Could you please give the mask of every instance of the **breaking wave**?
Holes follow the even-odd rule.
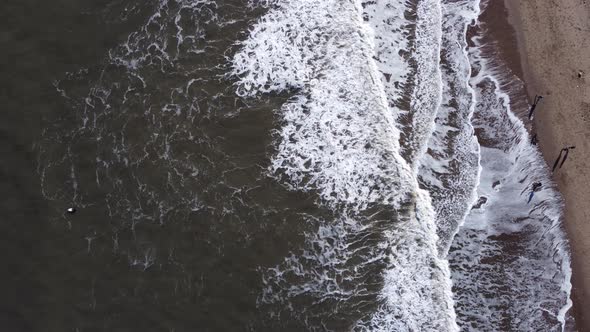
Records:
[[[438,257],[436,227],[428,193],[418,188],[415,171],[400,154],[396,101],[402,98],[401,91],[408,78],[409,66],[399,51],[407,37],[406,22],[397,17],[409,8],[389,6],[385,2],[325,1],[284,1],[275,3],[268,13],[256,23],[233,60],[233,76],[238,77],[237,94],[252,97],[289,90],[295,95],[276,112],[280,122],[275,153],[268,173],[290,189],[317,192],[318,204],[330,207],[337,215],[334,219],[319,221],[318,233],[307,235],[309,249],[291,255],[280,265],[267,271],[264,282],[269,286],[262,298],[263,302],[278,302],[293,308],[303,293],[321,302],[333,299],[342,305],[368,292],[362,281],[367,265],[382,264],[380,290],[374,291],[378,305],[373,313],[360,318],[354,325],[358,330],[456,330],[447,263]],[[436,31],[440,16],[429,12],[427,7],[437,2],[418,3],[417,38],[427,38],[413,58],[418,64],[419,77],[429,77],[438,70],[440,31],[431,36],[430,31]],[[440,79],[418,81],[415,93],[430,99],[411,105],[416,125],[425,117],[433,118],[440,98]],[[413,135],[411,147],[418,153],[428,134]],[[369,210],[390,211],[388,219],[380,220],[374,215],[367,215]],[[377,243],[361,241],[371,234],[379,234]],[[375,36],[376,30],[389,33]]]

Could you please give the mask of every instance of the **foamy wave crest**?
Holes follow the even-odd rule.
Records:
[[[381,298],[384,302],[370,319],[361,323],[357,327],[363,331],[458,331],[451,290],[451,282],[448,277],[450,273],[447,261],[439,258],[437,254],[437,237],[432,235],[436,232],[434,222],[435,214],[431,207],[430,198],[427,192],[423,190],[418,190],[414,207],[407,220],[403,220],[399,225],[387,232],[387,237],[391,239],[389,255],[390,263],[384,274],[384,288],[381,294]]]
[[[323,315],[328,312],[329,319],[336,320],[357,316],[358,320],[347,323],[352,331],[457,331],[451,291],[450,273],[447,262],[438,257],[434,223],[430,222],[434,216],[427,192],[420,190],[414,203],[404,205],[397,217],[398,223],[392,223],[390,215],[381,211],[368,217],[340,215],[334,221],[305,216],[305,222],[313,224],[314,229],[306,234],[306,245],[301,252],[292,253],[279,265],[263,270],[264,289],[259,304],[270,306],[274,315],[279,317],[286,311],[306,322],[309,330],[316,330],[320,324],[329,330],[331,326]]]
[[[442,88],[441,70],[439,66],[440,62],[442,13],[440,0],[423,0],[418,2],[416,13],[417,18],[415,34],[415,49],[412,55],[413,62],[416,67],[414,82],[414,88],[412,94],[409,113],[401,120],[405,127],[403,139],[403,154],[416,171],[418,167],[417,161],[426,151],[428,141],[434,128],[435,117],[441,102]]]
[[[240,78],[237,90],[239,95],[247,96],[288,89],[298,89],[300,93],[279,110],[284,123],[279,133],[280,141],[271,168],[272,174],[287,175],[291,188],[305,190],[316,189],[324,201],[338,204],[342,202],[363,208],[372,203],[397,204],[407,197],[408,191],[412,189],[411,177],[406,165],[399,156],[398,135],[392,115],[388,108],[378,72],[372,57],[372,32],[362,22],[359,7],[351,2],[327,1],[318,3],[314,1],[286,1],[266,15],[252,30],[242,49],[233,59],[234,74]]]
[[[270,311],[278,317],[285,311],[305,322],[309,330],[322,330],[317,327],[323,325],[330,330],[331,324],[324,320],[338,321],[340,326],[344,320],[349,325],[354,324],[355,313],[367,311],[367,307],[376,307],[376,296],[380,288],[380,272],[386,264],[387,254],[387,246],[379,229],[386,228],[388,221],[382,220],[369,223],[358,222],[356,217],[344,216],[336,217],[334,221],[310,216],[303,216],[303,221],[312,227],[305,235],[306,245],[300,252],[292,253],[286,257],[282,263],[274,267],[262,270],[264,286],[259,305],[263,306],[268,305]]]
[[[349,327],[356,330],[435,331],[456,330],[447,262],[438,258],[436,228],[428,193],[418,189],[415,173],[399,154],[399,136],[393,110],[387,106],[396,96],[408,70],[394,67],[405,63],[393,50],[404,42],[384,44],[382,39],[376,43],[371,27],[385,31],[387,22],[383,17],[393,20],[402,7],[388,7],[381,1],[366,3],[365,14],[372,10],[371,6],[390,9],[381,15],[367,15],[368,24],[363,22],[363,9],[360,2],[346,1],[306,1],[273,2],[273,8],[251,29],[249,38],[242,43],[243,48],[233,58],[233,75],[238,78],[237,94],[247,97],[288,90],[296,95],[277,112],[283,126],[277,131],[279,140],[269,170],[271,175],[295,190],[316,191],[320,198],[319,203],[330,208],[336,215],[333,220],[316,221],[318,231],[307,234],[308,246],[301,252],[292,254],[281,264],[267,271],[265,275],[266,289],[262,297],[262,302],[281,303],[295,311],[300,308],[301,295],[310,296],[313,304],[335,301],[336,308],[349,308],[351,296],[356,298],[355,303],[377,306]],[[380,278],[378,290],[368,291],[366,277],[369,270]],[[389,211],[389,217],[366,216],[368,208]],[[400,39],[406,38],[401,23],[396,22],[392,29]],[[435,64],[428,64],[429,68],[438,66],[438,57],[427,57]],[[377,294],[373,301],[361,297],[365,295]],[[436,25],[439,19],[422,23]],[[375,57],[380,57],[382,62],[377,66]],[[437,107],[435,98],[429,109]]]
[[[397,117],[403,111],[396,105],[401,101],[404,90],[408,86],[409,76],[412,72],[408,61],[408,57],[404,54],[409,54],[412,22],[404,17],[411,9],[409,4],[404,1],[363,1],[363,18],[368,26],[374,31],[374,52],[373,59],[382,75],[381,80],[384,87],[387,98],[388,104],[392,111],[393,116]]]
[[[420,182],[431,194],[436,215],[437,231],[439,238],[439,253],[444,257],[455,235],[476,198],[476,189],[479,179],[479,146],[471,122],[475,104],[474,92],[469,83],[471,69],[467,54],[465,37],[468,24],[479,15],[479,3],[475,1],[443,3],[443,28],[444,32],[442,58],[443,100],[436,117],[434,131],[429,141],[427,153],[420,159]]]

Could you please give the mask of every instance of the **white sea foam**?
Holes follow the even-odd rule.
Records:
[[[427,192],[423,190],[418,190],[415,207],[407,222],[405,221],[390,230],[387,235],[390,240],[390,266],[385,270],[383,296],[385,302],[369,320],[359,325],[359,330],[382,331],[458,331],[451,290],[451,282],[448,277],[449,271],[447,261],[438,258],[436,231],[434,223],[435,214],[431,207],[430,198]]]
[[[402,54],[408,52],[410,45],[409,41],[412,36],[410,26],[412,22],[404,17],[410,6],[406,1],[366,1],[362,3],[363,9],[363,18],[368,26],[374,31],[374,46],[373,57],[378,69],[382,73],[381,79],[392,115],[397,118],[402,110],[396,106],[397,102],[402,98],[402,93],[408,82],[411,72],[407,57],[402,56]]]
[[[280,141],[271,168],[273,174],[287,175],[291,188],[307,190],[316,189],[325,202],[346,203],[361,207],[371,203],[397,204],[404,200],[412,187],[412,176],[399,156],[398,135],[392,115],[387,106],[381,79],[373,59],[372,31],[362,22],[359,6],[351,2],[328,1],[319,3],[308,1],[285,1],[265,16],[253,28],[241,51],[233,57],[234,75],[239,76],[238,95],[249,96],[288,89],[296,89],[300,92],[279,111],[284,123],[279,133]]]
[[[399,208],[403,204],[416,205],[396,223],[391,223],[383,230],[384,238],[368,258],[385,262],[384,284],[379,296],[381,304],[375,313],[358,321],[356,329],[408,331],[447,331],[456,329],[447,262],[438,258],[436,228],[428,193],[418,189],[415,172],[400,156],[395,118],[396,109],[388,106],[397,100],[408,71],[398,49],[405,45],[404,22],[395,22],[395,18],[404,8],[399,6],[387,6],[387,0],[365,4],[367,24],[363,22],[361,3],[352,1],[289,1],[273,2],[273,8],[251,28],[249,38],[242,43],[242,49],[233,58],[233,75],[238,76],[237,94],[248,97],[287,90],[296,95],[277,112],[282,124],[278,134],[277,153],[273,156],[270,174],[295,190],[313,190],[318,193],[321,203],[332,208],[346,220],[336,229],[343,244],[335,247],[337,254],[309,253],[295,253],[270,272],[268,282],[280,287],[266,291],[264,298],[289,303],[288,296],[304,293],[321,299],[336,294],[343,300],[347,295],[338,279],[324,278],[325,272],[319,273],[304,259],[311,257],[333,257],[330,264],[319,266],[330,271],[332,263],[353,270],[354,266],[340,264],[356,254],[349,247],[364,223],[361,211],[375,204]],[[425,40],[415,54],[424,84],[415,94],[422,99],[413,106],[416,111],[415,125],[423,129],[415,138],[413,151],[423,150],[440,97],[440,76],[438,72],[438,48],[440,44],[440,8],[436,1],[423,1],[420,6],[418,37]],[[304,276],[302,284],[281,282],[283,274]],[[336,226],[340,222],[327,220],[320,230]],[[308,235],[308,240],[317,242],[322,236]],[[308,245],[309,250],[327,247],[323,245]],[[375,42],[373,31],[383,33]],[[419,119],[430,119],[426,127]],[[434,13],[429,12],[429,6],[435,6]]]
[[[570,308],[571,272],[567,241],[561,228],[562,214],[562,201],[550,178],[549,172],[538,150],[529,144],[529,136],[523,124],[511,111],[509,96],[501,89],[500,78],[502,73],[495,72],[487,59],[481,53],[479,39],[475,38],[476,47],[471,48],[471,60],[479,73],[471,79],[471,85],[475,87],[478,104],[473,121],[485,146],[481,152],[482,173],[478,194],[481,198],[478,205],[468,216],[464,225],[456,237],[450,255],[453,279],[457,290],[456,298],[459,323],[463,329],[475,331],[488,330],[503,330],[544,331],[564,329],[566,322],[566,312]],[[535,194],[530,204],[526,204],[533,182],[541,182],[544,188]]]
[[[466,32],[468,24],[477,18],[479,11],[479,1],[467,1],[465,2],[444,2],[442,8],[443,18],[442,61],[443,99],[435,120],[436,125],[428,143],[428,149],[419,162],[421,183],[431,194],[436,215],[437,232],[439,236],[439,251],[441,258],[445,256],[454,237],[475,199],[479,176],[479,146],[471,122],[475,104],[475,98],[473,90],[469,85],[471,70],[466,48]]]
[[[410,122],[406,129],[407,137],[403,149],[403,154],[416,171],[418,167],[418,161],[426,151],[428,141],[434,129],[434,122],[436,114],[441,103],[442,93],[442,81],[440,67],[440,56],[442,37],[442,16],[440,0],[423,0],[418,2],[416,12],[417,18],[415,34],[415,49],[412,55],[416,67],[414,88],[411,98],[409,116]]]

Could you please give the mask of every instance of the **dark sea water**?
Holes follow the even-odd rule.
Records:
[[[260,14],[246,9],[243,1],[187,6],[172,1],[164,8],[156,1],[60,1],[52,4],[33,1],[3,1],[2,58],[1,173],[3,190],[1,243],[5,261],[1,277],[2,297],[1,324],[3,331],[158,331],[247,330],[260,325],[263,319],[255,304],[261,288],[257,265],[272,264],[280,253],[299,243],[296,211],[313,208],[305,195],[290,193],[260,175],[265,163],[272,118],[273,99],[262,105],[248,105],[252,111],[236,115],[242,104],[228,92],[231,82],[220,79],[222,68],[215,68],[251,19]],[[131,41],[148,58],[140,71],[146,82],[129,76],[126,69],[107,58],[110,50],[114,58],[127,54],[118,46],[140,28],[155,34],[146,34]],[[146,46],[165,37],[171,44],[178,41],[171,37],[175,17],[189,39],[176,50],[167,50],[176,60],[162,59],[158,50]],[[188,76],[196,81],[174,95],[171,88],[186,82]],[[77,206],[77,215],[63,214],[68,206]],[[160,11],[164,16],[145,26],[150,17]],[[174,105],[193,106],[177,115]],[[220,28],[218,21],[236,21]],[[272,225],[255,221],[272,218]],[[171,112],[160,112],[168,106]]]
[[[569,262],[559,232],[559,199],[550,189],[538,194],[539,205],[521,210],[519,194],[532,179],[513,180],[525,162],[536,180],[546,177],[536,152],[520,143],[527,138],[501,89],[501,77],[476,38],[466,43],[467,25],[474,25],[480,8],[479,1],[358,1],[60,0],[52,2],[6,0],[0,4],[0,74],[0,249],[4,263],[0,273],[0,331],[443,331],[499,329],[534,330],[534,326],[558,328],[567,310]],[[520,280],[539,267],[547,271],[534,279],[541,291],[535,293]],[[531,245],[508,248],[524,236]],[[487,215],[487,206],[503,213]],[[539,309],[529,307],[544,300]]]

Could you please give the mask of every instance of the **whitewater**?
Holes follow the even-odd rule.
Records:
[[[564,330],[570,303],[570,267],[567,243],[561,227],[563,204],[537,149],[529,144],[528,134],[521,120],[513,113],[508,92],[503,90],[508,79],[482,50],[481,36],[486,30],[477,19],[486,4],[478,1],[398,0],[354,1],[271,0],[250,3],[267,11],[249,30],[231,59],[230,79],[235,79],[235,94],[248,100],[286,92],[290,97],[275,113],[279,126],[273,134],[273,153],[266,174],[290,190],[315,193],[316,204],[333,212],[328,218],[304,217],[302,222],[314,223],[316,231],[305,233],[306,249],[290,253],[279,265],[262,269],[264,288],[258,305],[279,307],[272,315],[289,313],[308,323],[308,329],[318,329],[313,304],[329,302],[347,310],[370,309],[346,329],[379,331],[538,330]],[[526,205],[527,189],[538,180],[546,184],[530,205]],[[301,298],[312,298],[310,307],[302,304]],[[363,305],[374,294],[375,306]],[[477,32],[467,40],[467,29]]]

